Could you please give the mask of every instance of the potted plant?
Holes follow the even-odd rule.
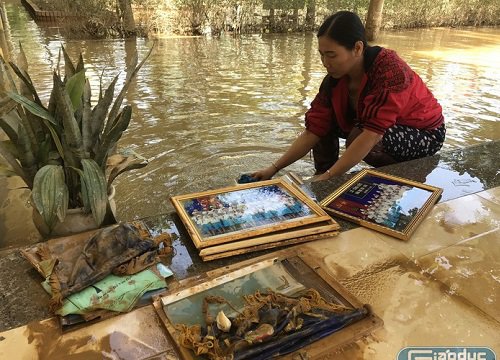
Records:
[[[82,54],[76,64],[72,62],[65,49],[61,48],[64,59],[64,77],[60,74],[59,63],[53,74],[53,87],[46,107],[42,102],[27,70],[28,66],[22,46],[16,63],[7,63],[0,57],[0,128],[4,130],[8,140],[0,142],[0,154],[6,161],[8,168],[1,171],[20,176],[31,191],[32,202],[34,206],[34,221],[42,235],[64,235],[70,232],[78,232],[115,222],[108,197],[114,190],[112,182],[121,172],[146,166],[147,161],[135,154],[117,154],[116,144],[130,123],[132,111],[130,105],[122,106],[123,99],[132,80],[152,52],[152,48],[138,65],[137,54],[127,69],[127,74],[122,88],[115,96],[118,74],[104,91],[101,77],[98,99],[92,107],[90,83],[86,75]],[[69,230],[67,224],[71,212],[88,214],[81,229]],[[19,84],[13,80],[17,76]]]

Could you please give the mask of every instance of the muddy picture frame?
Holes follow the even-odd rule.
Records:
[[[387,174],[371,169],[364,169],[347,182],[325,198],[320,203],[324,210],[333,216],[337,216],[369,228],[405,241],[409,240],[412,234],[425,217],[432,207],[439,199],[442,193],[442,189],[415,181]]]
[[[326,300],[351,308],[367,308],[368,312],[365,317],[351,324],[339,331],[313,342],[289,355],[280,356],[280,359],[295,359],[298,355],[310,359],[321,358],[372,333],[374,330],[383,326],[383,320],[373,312],[369,304],[365,304],[352,294],[323,267],[321,262],[315,255],[292,248],[278,251],[224,267],[213,270],[204,277],[187,279],[176,287],[172,287],[170,292],[156,297],[153,303],[155,310],[164,326],[178,356],[184,360],[193,360],[205,358],[194,354],[192,350],[183,346],[181,341],[178,324],[183,323],[190,325],[197,324],[204,325],[199,320],[203,313],[199,305],[203,295],[229,295],[228,299],[232,302],[238,297],[242,297],[244,292],[251,293],[257,284],[254,280],[259,279],[264,282],[260,287],[263,292],[270,290],[282,292],[283,286],[293,288],[296,282],[306,287],[315,288]],[[264,276],[257,276],[258,273],[280,264],[285,264],[288,282],[279,272],[272,271]],[[216,314],[216,306],[208,311]],[[188,306],[183,310],[184,305]]]
[[[281,232],[287,230],[300,229],[317,224],[332,222],[331,217],[317,204],[296,187],[279,178],[260,182],[236,185],[218,189],[170,197],[170,199],[176,211],[198,250],[214,246]],[[204,215],[209,221],[199,218]]]

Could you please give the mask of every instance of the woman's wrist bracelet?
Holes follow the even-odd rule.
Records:
[[[272,161],[272,165],[276,170],[276,172],[280,171],[280,167],[279,169],[276,164],[273,162]]]
[[[330,169],[328,169],[325,171],[329,176],[330,178],[332,175],[330,171]]]

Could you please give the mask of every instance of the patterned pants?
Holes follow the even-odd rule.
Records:
[[[421,158],[433,155],[440,150],[445,139],[446,130],[444,122],[441,126],[433,130],[422,130],[406,126],[396,125],[387,130],[382,139],[383,150],[399,162]]]
[[[399,162],[411,160],[433,155],[440,150],[445,139],[446,128],[444,122],[441,126],[433,130],[423,130],[401,125],[396,125],[388,129],[385,133],[381,141],[383,151]],[[339,128],[334,127],[326,136],[321,138],[319,142],[312,150],[316,173],[323,173],[333,165],[338,160],[339,154],[339,138],[347,138],[348,134],[342,133]]]

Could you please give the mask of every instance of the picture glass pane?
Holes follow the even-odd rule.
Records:
[[[251,273],[244,276],[202,292],[193,295],[189,297],[164,307],[166,313],[171,322],[175,324],[182,323],[187,325],[204,324],[204,315],[201,311],[203,307],[203,300],[208,296],[220,296],[227,300],[230,304],[238,309],[242,309],[245,304],[243,296],[253,294],[258,290],[265,292],[266,289],[278,289],[282,293],[290,296],[301,290],[304,290],[304,286],[291,276],[280,263]],[[220,304],[217,310],[223,310],[227,316],[235,317],[237,315],[233,309],[226,304]]]
[[[307,205],[291,194],[285,189],[277,185],[269,185],[260,187],[233,191],[225,193],[210,195],[182,201],[182,206],[199,233],[203,241],[242,231],[269,227],[284,223],[315,216],[313,212]]]
[[[236,317],[235,309],[241,310],[246,304],[244,296],[251,295],[258,291],[264,293],[270,290],[289,296],[295,296],[304,290],[310,288],[315,288],[325,300],[348,307],[352,307],[345,299],[328,285],[318,274],[314,272],[297,257],[291,261],[285,260],[276,262],[271,265],[235,278],[223,284],[217,285],[206,290],[193,294],[164,306],[165,312],[170,321],[174,324],[182,323],[187,325],[204,324],[203,304],[205,297],[221,297],[227,300],[231,307],[226,302],[212,306],[212,313],[215,309],[224,311],[227,316]],[[306,269],[305,273],[300,271]]]
[[[396,231],[403,231],[414,218],[432,194],[432,191],[426,190],[400,183],[396,181],[367,174],[343,193],[327,205],[328,208],[350,215],[363,220],[384,226]]]

